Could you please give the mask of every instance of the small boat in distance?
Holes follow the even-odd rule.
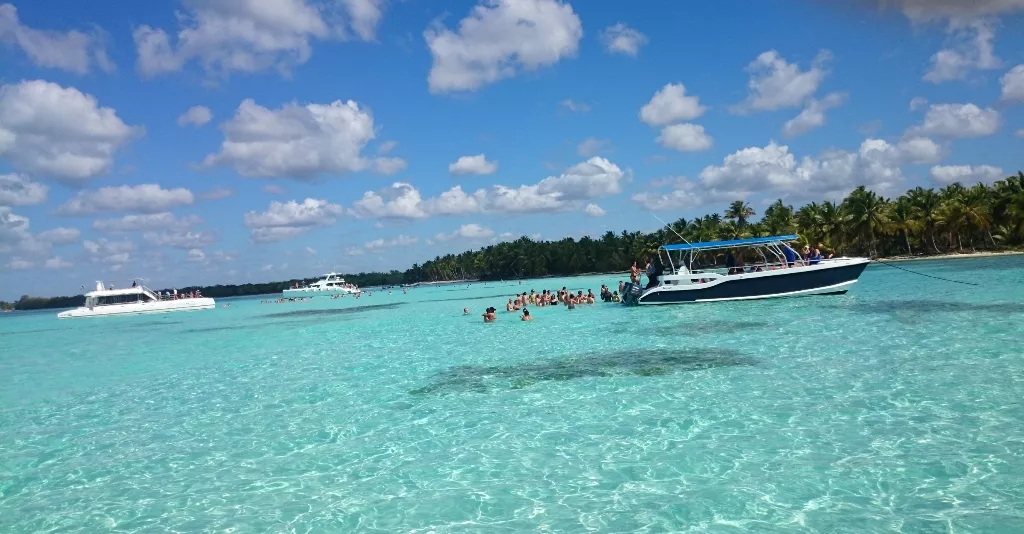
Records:
[[[651,287],[642,288],[631,283],[626,285],[622,301],[628,305],[647,305],[742,300],[846,293],[857,280],[871,260],[867,258],[834,258],[805,261],[786,243],[799,239],[795,234],[734,240],[662,245],[658,252],[665,273],[657,276],[656,284]],[[716,266],[718,257],[724,254],[712,254],[709,262],[697,262],[701,252],[729,251],[725,267]],[[743,264],[743,256],[756,258],[753,263]],[[737,254],[733,256],[731,250],[736,250]]]
[[[322,279],[314,283],[307,286],[297,286],[284,290],[282,293],[284,298],[307,297],[321,295],[333,295],[358,294],[362,292],[355,284],[346,283],[343,277],[333,272],[328,274]]]
[[[57,313],[57,318],[79,318],[162,313],[211,309],[215,307],[214,298],[198,297],[187,297],[183,294],[171,293],[157,293],[142,285],[136,284],[131,287],[122,289],[104,288],[103,281],[97,281],[95,290],[85,294],[85,304],[78,308]]]

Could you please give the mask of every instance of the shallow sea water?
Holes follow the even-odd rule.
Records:
[[[5,532],[919,532],[1024,532],[1024,257],[1005,257],[901,263],[923,273],[981,283],[976,287],[946,283],[873,264],[848,295],[626,309],[616,304],[531,309],[537,320],[526,324],[502,310],[510,293],[532,289],[597,289],[621,278],[612,276],[424,288],[353,298],[267,305],[258,298],[219,300],[232,306],[194,314],[58,321],[54,312],[0,315],[0,531]],[[489,305],[500,309],[497,324],[483,324],[479,314]]]

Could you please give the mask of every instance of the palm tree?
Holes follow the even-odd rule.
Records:
[[[731,203],[724,213],[726,219],[736,221],[737,225],[740,227],[746,226],[748,219],[756,215],[755,211],[751,208],[749,204],[741,200],[736,200]]]
[[[868,190],[863,186],[859,186],[847,196],[843,203],[842,210],[848,219],[849,225],[848,230],[855,236],[866,241],[872,256],[877,256],[877,236],[885,232],[888,224],[888,204],[887,200]]]
[[[892,206],[889,215],[891,229],[898,233],[902,233],[907,250],[908,256],[913,254],[910,241],[910,236],[919,233],[923,228],[923,224],[920,219],[917,209],[910,201],[907,197],[900,197]]]

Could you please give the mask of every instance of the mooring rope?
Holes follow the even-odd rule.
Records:
[[[945,278],[922,273],[908,269],[880,260],[872,260],[877,263],[878,263],[913,274],[944,281],[961,284],[975,286],[979,286],[980,284]]]

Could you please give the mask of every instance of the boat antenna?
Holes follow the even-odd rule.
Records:
[[[660,222],[674,234],[681,239],[687,244],[690,245],[691,243],[685,238],[677,232],[669,225],[662,220],[656,215],[652,211],[650,214]]]

